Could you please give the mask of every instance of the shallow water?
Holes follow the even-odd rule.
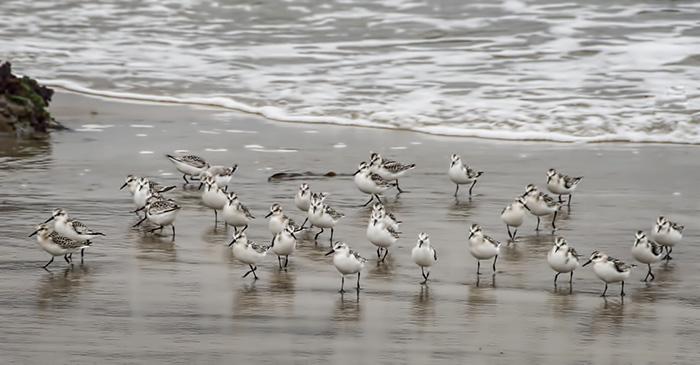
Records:
[[[412,363],[470,361],[508,363],[697,363],[698,307],[697,275],[700,259],[697,249],[697,147],[673,145],[509,143],[333,126],[273,123],[260,118],[220,110],[118,103],[59,92],[52,113],[75,131],[54,133],[50,140],[29,142],[1,139],[0,172],[3,243],[0,247],[0,352],[7,363],[55,363],[254,362]],[[328,233],[315,246],[312,235],[303,233],[287,272],[279,270],[272,254],[259,265],[259,281],[241,277],[248,268],[235,261],[228,246],[232,231],[214,227],[213,213],[201,206],[194,186],[183,187],[181,178],[163,155],[183,148],[218,164],[239,163],[231,186],[257,218],[247,232],[250,239],[266,244],[271,239],[263,218],[272,202],[279,202],[288,214],[300,222],[303,216],[292,203],[301,180],[267,182],[268,177],[278,171],[350,172],[372,150],[401,161],[418,163],[415,172],[401,181],[402,188],[411,191],[398,197],[385,193],[387,207],[403,220],[401,240],[391,251],[386,264],[378,265],[373,248],[364,236],[369,210],[359,206],[366,201],[348,177],[308,179],[313,190],[331,192],[327,202],[345,214],[334,235],[370,259],[361,277],[362,291],[338,294],[340,279],[328,256]],[[599,298],[604,286],[587,266],[576,271],[571,289],[563,276],[557,289],[545,257],[554,240],[550,230],[535,233],[531,216],[520,229],[520,242],[503,247],[494,277],[485,263],[480,278],[466,244],[469,224],[479,223],[489,235],[504,242],[507,235],[498,213],[529,182],[542,184],[548,167],[585,177],[569,210],[564,210],[556,234],[564,236],[584,256],[597,249],[632,263],[630,250],[636,229],[648,230],[660,213],[687,226],[683,243],[674,250],[675,260],[655,267],[656,281],[640,283],[647,269],[636,268],[626,285],[627,298],[620,300],[618,284],[611,284],[608,299]],[[40,268],[50,258],[28,234],[57,207],[108,235],[87,252],[84,262],[71,268],[58,258],[46,271]],[[169,195],[184,207],[176,222],[177,237],[151,235],[130,226],[137,221],[128,192],[117,190],[129,173],[149,176],[179,187]],[[464,194],[456,201],[446,173],[450,153],[460,153],[471,166],[486,171],[469,200]],[[420,231],[427,231],[440,256],[427,287],[419,284],[420,272],[409,255]],[[348,277],[346,290],[356,281]]]
[[[700,143],[696,80],[700,77],[698,3],[681,1],[591,1],[579,2],[543,0],[469,1],[454,0],[435,2],[407,0],[358,1],[324,1],[314,0],[238,2],[165,0],[133,1],[44,1],[4,0],[0,5],[0,59],[12,60],[16,71],[55,85],[102,94],[185,101],[222,105],[282,120],[377,126],[424,131],[429,133],[511,139],[579,140],[588,141],[613,140]]]

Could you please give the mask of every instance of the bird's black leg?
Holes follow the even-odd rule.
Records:
[[[214,209],[215,215],[215,225],[217,225],[218,221],[218,214],[216,209]]]
[[[498,256],[499,255],[496,255],[493,262],[493,271],[496,272],[496,263]]]
[[[44,269],[48,269],[46,268],[54,261],[54,257],[52,256],[49,262],[43,266]]]
[[[300,229],[303,229],[305,224],[306,224],[308,220],[308,216],[304,221],[300,227]]]
[[[381,262],[384,262],[388,254],[389,250],[387,249],[385,249],[385,252],[383,258],[382,257]]]
[[[606,293],[608,288],[608,284],[606,282],[605,284],[605,288],[603,294],[602,293],[601,297],[604,297]]]
[[[288,264],[288,255],[285,256],[285,261],[284,268],[286,268]]]
[[[560,195],[559,193],[558,199],[559,203],[562,203],[563,202],[562,197],[561,193]]]
[[[404,191],[400,188],[398,178],[396,181],[396,187],[399,193],[403,193]]]
[[[456,198],[458,193],[459,188],[459,184],[456,184],[456,189],[454,195]]]
[[[341,293],[345,293],[344,288],[344,276],[341,276],[341,288],[339,292]]]
[[[253,268],[253,267],[254,266],[250,265],[249,264],[250,270],[243,275],[243,278],[247,277],[250,273],[254,271]]]
[[[517,231],[517,228],[513,231],[512,239],[515,243]]]
[[[374,198],[375,196],[376,198],[377,199],[379,203],[383,203],[382,202],[380,198],[377,194],[374,194]]]
[[[572,198],[572,194],[569,194],[568,203],[567,202],[567,207],[570,207],[571,202]]]
[[[537,222],[536,231],[539,231],[540,219],[539,215],[537,218]]]
[[[64,255],[64,257],[65,261],[71,265],[72,265],[71,261],[69,259],[68,255]]]
[[[325,229],[321,228],[321,231],[316,234],[314,240],[316,241],[319,235],[325,231],[323,230]]]
[[[173,239],[174,241],[175,235],[175,228],[173,224],[171,224],[172,229],[172,233]]]
[[[560,274],[559,271],[555,276],[554,280],[554,284],[556,287],[557,283],[557,279]]]
[[[573,269],[570,273],[570,278],[569,283],[572,284],[573,278],[573,273],[574,275]]]
[[[278,264],[280,269],[282,269],[281,256],[278,255]]]
[[[477,275],[481,274],[480,273],[480,260],[477,260]]]
[[[477,182],[477,180],[474,180],[474,181],[470,187],[469,192],[470,197],[472,194],[472,190],[475,185]]]
[[[186,184],[190,183],[189,182],[186,177],[186,174],[183,174],[183,178]]]
[[[135,224],[133,227],[137,227],[147,219],[147,216],[145,217]]]
[[[363,206],[366,206],[373,201],[374,197],[374,196],[373,194],[370,198],[370,200],[366,202]]]
[[[357,287],[356,289],[359,291],[360,289],[360,278],[361,272],[358,272]]]
[[[378,246],[377,251],[378,259],[382,258],[381,257],[381,248],[379,247]]]
[[[622,281],[621,284],[621,291],[620,296],[623,296],[621,297],[625,296],[624,289],[624,281]]]
[[[556,229],[555,222],[558,212],[558,211],[559,210],[555,211],[552,222],[552,225],[553,229]]]
[[[648,274],[650,277],[651,275],[651,280],[649,281],[653,281],[655,278],[654,274],[652,273],[651,264],[648,264],[649,269]],[[646,282],[646,279],[645,280]]]
[[[330,243],[331,247],[333,245],[333,241],[334,227],[331,227]]]
[[[509,225],[507,225],[507,229],[509,237],[511,240],[512,242],[513,238],[513,237],[509,228]]]

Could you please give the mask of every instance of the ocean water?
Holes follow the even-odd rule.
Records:
[[[700,72],[700,3],[680,1],[554,1],[550,0],[462,1],[373,0],[369,1],[265,0],[247,3],[203,0],[82,0],[48,1],[2,0],[0,8],[0,59],[13,61],[15,72],[39,78],[46,84],[107,96],[217,105],[258,114],[277,120],[395,128],[437,134],[521,140],[584,141],[616,141],[700,143],[700,109],[697,101]]]

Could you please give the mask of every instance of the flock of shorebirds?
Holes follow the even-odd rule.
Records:
[[[302,183],[294,199],[296,207],[308,215],[300,227],[285,214],[279,204],[273,204],[266,216],[269,220],[268,227],[273,237],[270,245],[260,245],[248,239],[244,232],[254,217],[234,192],[229,192],[227,187],[238,166],[212,166],[200,157],[188,155],[178,157],[167,154],[167,157],[183,175],[184,183],[198,182],[203,205],[215,211],[215,224],[219,219],[219,211],[225,224],[235,227],[231,244],[234,257],[250,267],[243,277],[252,274],[257,279],[257,264],[270,251],[277,255],[280,269],[286,268],[296,247],[296,233],[304,229],[307,222],[320,230],[315,236],[315,241],[326,229],[330,229],[330,239],[334,264],[342,278],[340,291],[344,292],[345,276],[357,274],[357,289],[360,290],[360,274],[367,260],[351,249],[343,242],[333,242],[334,227],[343,216],[325,202],[326,194],[312,192],[308,184]],[[361,162],[354,176],[354,183],[361,192],[371,196],[366,205],[374,201],[367,228],[367,239],[377,247],[378,260],[383,263],[389,252],[389,248],[399,240],[399,221],[381,202],[380,194],[394,187],[401,193],[398,180],[415,168],[415,164],[405,164],[382,158],[378,153],[371,153],[370,162]],[[502,210],[501,218],[505,224],[511,242],[515,242],[518,227],[522,225],[528,212],[537,217],[537,230],[539,230],[541,217],[552,216],[551,228],[556,229],[557,212],[565,204],[561,197],[569,195],[566,204],[570,206],[572,196],[582,178],[563,175],[551,168],[547,173],[546,186],[551,193],[558,195],[558,199],[538,190],[535,185],[528,185],[525,192]],[[72,254],[80,250],[82,260],[85,248],[90,247],[92,240],[105,234],[93,231],[79,221],[70,219],[65,211],[59,208],[54,210],[50,218],[37,226],[31,236],[36,235],[40,245],[52,258],[43,268],[48,268],[56,256],[62,256],[72,266]],[[176,238],[174,222],[181,208],[176,202],[162,195],[176,186],[163,186],[147,178],[128,175],[121,189],[127,187],[133,198],[137,213],[143,210],[144,216],[134,227],[148,221],[156,225],[149,232],[161,231],[168,226],[172,227],[172,240]],[[648,272],[643,281],[654,278],[651,265],[662,260],[670,260],[673,247],[682,241],[683,227],[659,216],[651,232],[651,240],[642,230],[636,233],[631,255],[638,261],[648,266]],[[624,297],[624,285],[633,266],[595,250],[583,266],[593,263],[593,271],[605,284],[604,297],[609,283],[622,282],[620,295]],[[569,283],[572,283],[574,270],[579,267],[579,256],[563,237],[556,237],[554,245],[547,255],[548,263],[555,272],[554,284],[561,273],[570,273]],[[472,224],[468,238],[469,250],[477,260],[477,274],[480,274],[480,260],[493,260],[494,276],[501,243],[484,234],[480,225]],[[412,259],[421,269],[424,285],[428,280],[431,267],[439,258],[426,233],[421,232],[412,253]],[[454,195],[458,195],[460,185],[469,185],[469,196],[483,171],[476,171],[462,163],[460,156],[453,154],[447,176],[457,185]],[[47,223],[55,219],[54,229],[50,229]]]

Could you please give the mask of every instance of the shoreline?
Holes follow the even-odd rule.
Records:
[[[111,93],[78,86],[68,86],[64,83],[53,81],[47,81],[44,85],[71,93],[117,101],[121,100],[125,102],[138,102],[199,107],[207,107],[239,112],[262,117],[268,120],[283,123],[292,123],[314,125],[335,125],[380,130],[412,132],[440,137],[471,138],[481,140],[489,140],[507,142],[522,142],[568,144],[615,144],[619,143],[642,144],[679,145],[700,146],[700,142],[658,141],[636,140],[614,137],[599,139],[585,137],[569,140],[559,140],[551,138],[536,137],[528,138],[515,138],[495,137],[484,135],[488,130],[470,130],[473,132],[462,135],[434,132],[405,128],[392,128],[381,125],[375,125],[371,122],[358,123],[348,122],[340,118],[337,123],[320,120],[316,121],[310,121],[306,118],[289,117],[289,120],[278,118],[268,115],[261,111],[257,111],[242,106],[236,107],[202,101],[189,101],[174,97],[165,97],[157,98],[152,95]],[[565,139],[573,136],[560,136]],[[504,131],[496,131],[497,134]],[[336,117],[327,117],[332,119]]]

